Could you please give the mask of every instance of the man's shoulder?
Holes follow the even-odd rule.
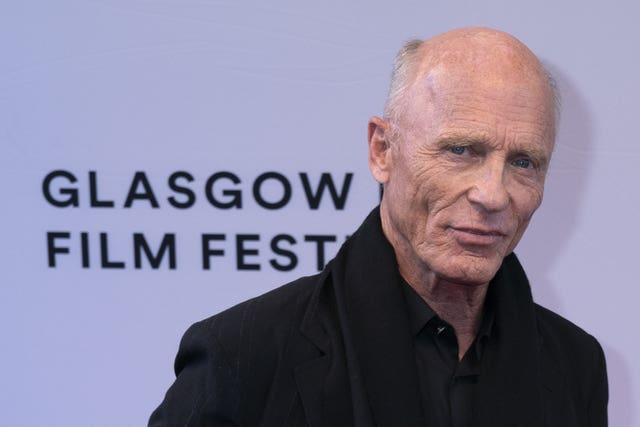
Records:
[[[257,316],[265,316],[269,319],[282,319],[297,315],[295,309],[308,303],[316,289],[322,282],[323,273],[314,275],[301,277],[293,281],[280,286],[265,293],[235,305],[202,321],[207,323],[230,322],[237,322],[246,319],[246,315]]]
[[[169,389],[163,403],[152,416],[150,424],[164,420],[165,425],[184,425],[184,420],[196,417],[211,417],[216,420],[243,419],[242,425],[257,425],[265,403],[279,366],[294,366],[300,360],[318,355],[316,348],[300,337],[300,324],[316,290],[322,283],[322,275],[301,278],[264,294],[236,305],[226,310],[192,325],[183,336],[174,365],[177,378],[173,386]]]
[[[535,304],[536,315],[538,328],[542,341],[542,346],[551,357],[567,367],[572,367],[579,371],[583,369],[591,368],[604,363],[604,356],[602,348],[596,338],[572,322],[558,314],[542,306]]]
[[[185,337],[196,335],[213,337],[232,354],[244,343],[249,344],[247,340],[256,343],[265,343],[267,347],[271,344],[282,344],[293,331],[299,327],[316,290],[323,282],[323,272],[315,275],[302,277],[263,294],[240,303],[210,317],[193,324],[186,333]]]
[[[580,347],[587,346],[593,346],[597,341],[593,336],[574,323],[560,315],[536,303],[535,305],[536,317],[539,331],[544,338],[550,338],[559,339]]]

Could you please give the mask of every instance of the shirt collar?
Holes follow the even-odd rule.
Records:
[[[403,278],[400,278],[401,285],[406,303],[412,335],[416,337],[430,320],[437,317],[437,315],[431,308]]]
[[[401,277],[400,280],[405,300],[412,334],[414,337],[419,334],[424,327],[433,319],[439,319],[439,321],[444,323],[422,297]],[[473,346],[476,353],[477,358],[480,359],[487,340],[491,337],[494,321],[494,292],[491,291],[492,286],[490,284],[485,301],[485,306],[483,318],[475,341]]]

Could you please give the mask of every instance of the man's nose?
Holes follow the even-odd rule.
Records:
[[[487,161],[482,165],[474,176],[472,185],[468,192],[468,198],[470,202],[490,212],[504,210],[510,204],[510,197],[505,182],[505,167],[504,162],[497,160],[491,161]]]

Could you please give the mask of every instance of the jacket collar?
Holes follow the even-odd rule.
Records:
[[[321,324],[319,314],[329,306],[335,311],[330,317],[336,320],[344,349],[344,354],[353,409],[353,426],[386,425],[422,426],[426,424],[421,407],[417,370],[412,349],[412,336],[393,248],[384,237],[378,208],[376,208],[330,262],[322,277],[325,284],[318,288],[301,327],[302,332],[324,352],[328,352],[329,336],[335,332]],[[492,337],[485,347],[476,402],[475,426],[511,425],[536,427],[543,425],[540,386],[539,340],[535,322],[534,307],[527,279],[515,255],[507,256],[490,286],[489,293],[495,305],[495,322]],[[321,371],[328,372],[328,361],[326,357],[315,361],[316,374]],[[306,400],[313,403],[313,392],[308,390]],[[316,413],[322,411],[316,399]]]
[[[421,407],[417,370],[412,349],[413,339],[393,249],[382,233],[379,210],[375,209],[348,242],[342,248],[331,267],[334,273],[333,280],[338,310],[344,321],[343,333],[346,342],[352,342],[352,349],[346,348],[347,353],[351,351],[361,371],[357,383],[352,382],[352,392],[359,391],[367,398],[375,424],[379,426],[401,425],[406,426],[422,426],[426,424]]]

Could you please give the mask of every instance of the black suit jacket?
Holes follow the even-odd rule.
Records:
[[[382,234],[379,213],[376,208],[321,274],[303,278],[193,325],[184,335],[175,364],[176,380],[150,419],[149,426],[425,426],[409,323],[393,250]],[[527,279],[515,256],[511,254],[504,261],[488,291],[495,308],[494,329],[484,351],[472,426],[572,427],[577,426],[607,426],[607,381],[603,351],[595,339],[565,319],[533,303]]]

